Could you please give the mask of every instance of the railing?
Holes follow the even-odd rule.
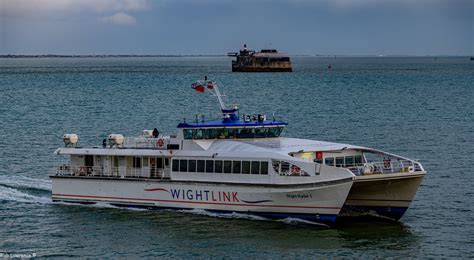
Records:
[[[422,171],[423,169],[421,165],[417,162],[409,160],[386,160],[381,162],[370,162],[362,164],[358,164],[350,167],[345,167],[353,172],[356,176],[375,174],[385,174],[405,172],[409,172]]]
[[[54,174],[58,176],[85,176],[100,177],[123,178],[166,178],[170,175],[166,173],[166,169],[151,168],[145,167],[140,168],[134,167],[121,167],[85,166],[71,166],[68,164],[64,164],[59,166],[54,169]]]
[[[139,148],[160,149],[166,149],[168,144],[169,144],[169,137],[160,137],[156,138],[142,137],[128,137],[124,139],[124,142],[123,147],[130,148]]]

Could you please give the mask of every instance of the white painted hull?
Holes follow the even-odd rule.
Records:
[[[237,212],[253,214],[271,218],[280,218],[293,217],[316,221],[330,224],[334,222],[348,196],[353,181],[349,178],[345,180],[322,185],[314,184],[278,186],[249,185],[237,184],[219,184],[192,182],[121,179],[52,177],[52,200],[57,201],[80,202],[104,202],[126,206],[137,206],[149,208],[196,209],[224,212]]]

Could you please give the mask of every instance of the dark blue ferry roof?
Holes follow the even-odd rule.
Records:
[[[225,119],[223,120],[213,120],[201,122],[186,123],[182,123],[178,124],[177,128],[195,128],[218,127],[252,127],[273,126],[283,126],[289,124],[282,121],[264,120],[260,121],[256,120],[245,121],[240,119],[237,120]]]

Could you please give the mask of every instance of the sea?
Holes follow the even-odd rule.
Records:
[[[474,258],[474,62],[467,57],[292,57],[294,73],[232,73],[230,57],[132,57],[123,58],[1,58],[0,66],[0,257],[11,256],[113,258],[145,257],[182,258],[244,258],[248,259],[329,257],[386,258]],[[78,133],[80,146],[99,146],[108,134],[140,135],[143,129],[157,128],[162,134],[174,134],[178,123],[204,116],[208,120],[218,116],[219,106],[215,97],[194,91],[190,83],[206,77],[217,82],[230,104],[238,104],[242,113],[257,114],[289,122],[283,136],[353,144],[375,148],[419,160],[428,172],[414,200],[404,217],[397,222],[375,219],[353,220],[331,228],[291,219],[275,221],[238,214],[217,215],[204,211],[159,211],[118,208],[107,204],[79,205],[51,202],[51,175],[59,159],[52,153],[61,146],[63,133]]]

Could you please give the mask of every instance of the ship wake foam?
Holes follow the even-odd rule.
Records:
[[[0,185],[9,187],[11,188],[28,189],[44,191],[50,191],[52,190],[51,181],[49,180],[40,179],[32,178],[24,176],[15,176],[1,175],[0,178]]]
[[[4,202],[7,201],[25,203],[31,203],[48,204],[52,202],[50,197],[38,196],[27,193],[22,191],[18,189],[5,186],[1,185],[3,186],[0,186],[0,201]]]
[[[194,214],[212,217],[224,218],[233,219],[239,219],[258,220],[271,220],[266,218],[254,215],[241,213],[234,212],[224,213],[218,213],[201,209],[184,209],[182,210],[177,210],[178,212]]]

